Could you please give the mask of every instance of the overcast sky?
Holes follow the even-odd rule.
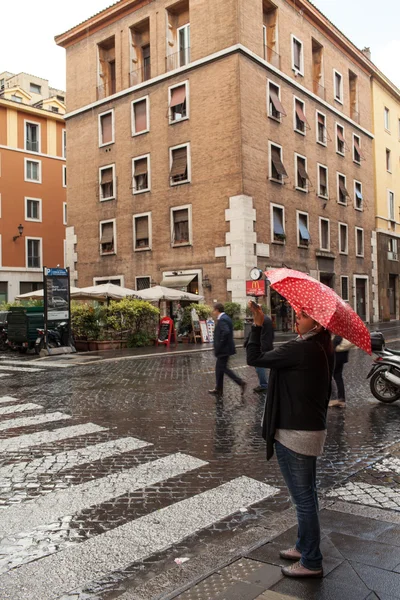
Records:
[[[2,25],[0,39],[0,72],[6,70],[16,73],[23,71],[48,79],[51,85],[60,89],[65,89],[65,51],[54,44],[54,36],[60,34],[112,4],[112,0],[69,0],[62,5],[54,3],[54,0],[16,0],[9,2],[0,0],[0,21]],[[378,3],[374,0],[314,0],[314,4],[346,35],[360,48],[371,46],[372,58],[376,65],[400,88],[400,4],[399,0],[382,0]]]

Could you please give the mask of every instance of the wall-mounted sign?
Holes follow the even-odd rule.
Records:
[[[266,296],[266,281],[264,280],[249,280],[247,281],[246,282],[246,295],[255,297]]]

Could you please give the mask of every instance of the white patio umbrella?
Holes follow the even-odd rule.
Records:
[[[204,297],[199,295],[181,291],[161,286],[155,286],[135,293],[140,295],[141,298],[150,302],[157,302],[161,300],[178,301],[186,301],[199,302],[204,300]]]
[[[38,290],[19,295],[15,297],[16,300],[33,299],[39,299],[37,300],[43,299],[44,295],[44,290],[43,289],[39,290]],[[71,285],[70,290],[71,298],[73,293],[76,293],[80,291],[80,289],[73,286],[72,287]]]
[[[120,300],[126,297],[130,296],[141,299],[141,293],[131,289],[109,283],[102,284],[79,289],[75,292],[71,292],[71,299],[78,300],[96,300],[101,302],[111,300]]]

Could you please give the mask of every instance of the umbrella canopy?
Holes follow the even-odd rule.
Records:
[[[371,355],[371,344],[370,333],[365,324],[350,306],[330,288],[306,274],[295,270],[282,268],[269,270],[265,274],[272,287],[289,302],[296,312],[302,310],[320,324],[331,332],[348,340]]]
[[[139,292],[135,292],[143,299],[152,302],[163,300],[178,301],[183,301],[183,300],[195,302],[199,302],[204,300],[204,297],[199,295],[181,291],[161,286],[154,286],[154,287],[143,290]]]
[[[44,298],[44,290],[42,289],[43,290],[38,290],[30,292],[16,296],[16,300],[33,299],[39,299],[39,300]],[[72,286],[71,285],[70,290],[71,298],[73,293],[76,293],[80,291],[80,289]]]
[[[134,290],[109,283],[98,285],[78,289],[75,293],[71,291],[71,298],[75,300],[95,300],[99,301],[114,300],[120,300],[125,297],[132,296],[141,299],[142,297],[141,293]]]

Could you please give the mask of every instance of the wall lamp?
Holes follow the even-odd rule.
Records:
[[[19,235],[13,236],[13,240],[14,242],[21,237],[22,237],[23,232],[24,228],[21,223],[18,227]]]
[[[202,281],[203,288],[211,290],[212,286],[209,278],[208,275],[205,275]]]

